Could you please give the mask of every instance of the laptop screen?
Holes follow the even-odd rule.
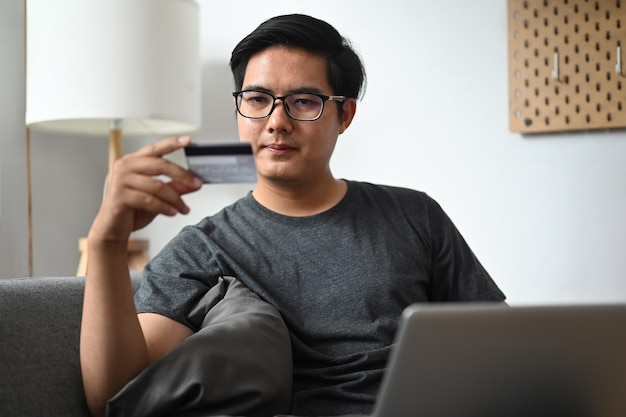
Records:
[[[489,305],[456,305],[413,305],[404,312],[396,337],[396,342],[374,411],[375,417],[488,417],[492,416],[505,417],[626,417],[626,305],[509,307]]]

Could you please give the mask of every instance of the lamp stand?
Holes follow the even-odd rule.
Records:
[[[27,180],[27,213],[28,235],[28,273],[30,277],[34,277],[34,262],[33,239],[33,217],[32,208],[33,204],[32,193],[31,159],[31,142],[30,129],[27,125],[26,130],[26,158]]]
[[[108,164],[108,174],[110,178],[112,172],[113,166],[117,159],[121,158],[122,152],[122,136],[121,121],[116,120],[111,123],[111,128],[109,132]]]

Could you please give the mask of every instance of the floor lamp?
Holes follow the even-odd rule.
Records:
[[[122,135],[161,136],[188,133],[199,129],[201,117],[201,78],[199,44],[199,6],[194,0],[110,0],[102,1],[68,0],[26,0],[26,124],[29,129],[84,136],[109,136],[109,173],[114,162],[122,153]],[[28,231],[32,234],[32,223]]]

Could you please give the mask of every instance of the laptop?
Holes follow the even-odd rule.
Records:
[[[482,305],[414,305],[407,308],[401,319],[396,341],[374,410],[374,417],[626,417],[626,305],[549,306],[508,307]]]

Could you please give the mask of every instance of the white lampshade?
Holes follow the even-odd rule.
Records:
[[[111,128],[110,121],[122,121],[124,135],[163,135],[187,133],[199,129],[201,117],[201,79],[199,45],[199,5],[193,0],[27,0],[27,67],[26,124],[33,129],[65,133],[106,135]]]

